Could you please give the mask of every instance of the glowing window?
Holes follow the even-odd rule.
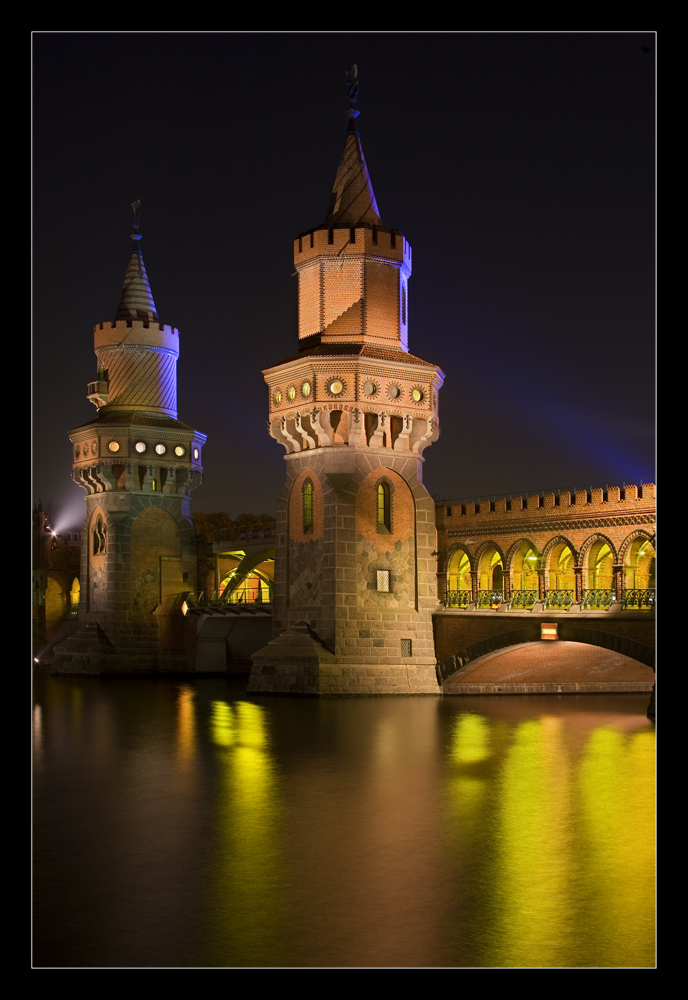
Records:
[[[167,450],[165,445],[161,443],[159,443],[155,445],[155,450],[158,455],[162,455],[165,454],[166,450]]]
[[[137,453],[142,453],[146,451],[146,445],[143,441],[139,441],[135,443],[135,449]]]
[[[175,447],[175,455],[178,457],[183,457],[185,453],[185,449],[181,446],[179,445]]]
[[[310,396],[311,392],[311,384],[307,381],[302,384],[302,396],[306,397]]]
[[[377,580],[377,592],[390,593],[390,570],[376,570]]]
[[[303,529],[304,533],[313,531],[313,485],[311,480],[307,479],[304,483],[302,492],[303,496]]]
[[[378,531],[385,531],[389,532],[391,529],[391,493],[389,483],[382,481],[377,485],[377,527]]]

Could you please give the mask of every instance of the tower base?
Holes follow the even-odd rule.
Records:
[[[350,662],[354,657],[339,657],[329,651],[308,624],[302,621],[289,628],[262,649],[252,655],[253,664],[247,688],[249,693],[289,694],[306,696],[441,695],[433,661],[409,663],[376,663]]]

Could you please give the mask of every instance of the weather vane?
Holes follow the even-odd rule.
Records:
[[[350,105],[346,112],[347,116],[352,119],[356,118],[361,113],[354,108],[358,95],[358,79],[357,66],[355,63],[350,70],[346,71],[346,82],[347,95]]]
[[[137,240],[141,238],[138,232],[140,224],[140,200],[136,200],[135,202],[131,203],[131,207],[134,221],[134,234],[132,234],[132,238]]]

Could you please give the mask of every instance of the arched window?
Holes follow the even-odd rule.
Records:
[[[385,481],[380,481],[377,486],[377,530],[380,532],[391,532],[391,496],[390,485]]]
[[[303,485],[302,491],[303,499],[303,529],[304,533],[313,532],[313,484],[310,479],[306,479]]]

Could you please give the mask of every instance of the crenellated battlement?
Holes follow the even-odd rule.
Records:
[[[300,234],[294,242],[294,261],[297,268],[318,257],[363,254],[403,265],[409,276],[412,270],[412,250],[411,246],[400,231],[387,227],[364,224],[353,226],[339,224],[332,226],[320,226]]]
[[[167,350],[177,355],[179,354],[179,330],[169,325],[163,325],[147,320],[119,320],[115,322],[106,322],[98,324],[94,327],[94,347],[95,351],[128,347],[148,347]]]
[[[455,501],[451,499],[436,499],[437,523],[447,529],[456,528],[468,523],[487,526],[491,522],[512,519],[522,521],[532,515],[538,518],[547,517],[557,518],[564,514],[571,516],[583,516],[620,513],[629,513],[654,509],[656,498],[656,488],[654,483],[644,483],[640,486],[634,484],[555,492],[542,492],[498,498]]]

